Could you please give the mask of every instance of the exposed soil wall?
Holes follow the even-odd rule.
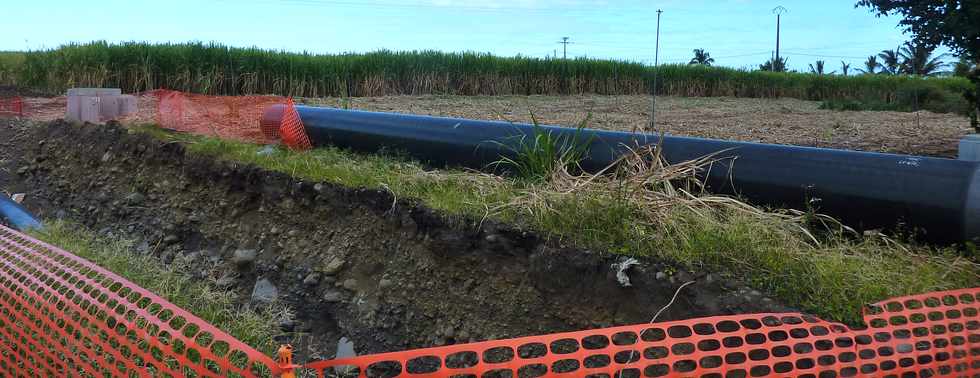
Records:
[[[282,324],[285,336],[299,346],[299,360],[329,357],[339,336],[349,336],[360,353],[389,351],[454,343],[645,322],[670,300],[681,283],[696,279],[658,321],[720,314],[790,310],[751,290],[715,274],[685,272],[646,258],[628,271],[633,287],[621,287],[612,266],[622,257],[561,245],[528,231],[492,222],[463,226],[409,200],[393,198],[389,193],[297,180],[288,175],[187,153],[181,144],[163,142],[118,126],[71,125],[57,120],[47,125],[0,121],[0,189],[28,192],[26,206],[41,218],[69,218],[99,231],[139,239],[135,253],[151,253],[168,262],[180,253],[200,262],[194,274],[213,279],[240,292],[243,303],[274,295],[292,305],[298,315],[295,324]]]

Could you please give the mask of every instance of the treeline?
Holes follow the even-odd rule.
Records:
[[[306,53],[292,53],[249,48],[235,48],[213,43],[154,44],[137,42],[116,44],[95,42],[66,45],[50,50],[25,52],[16,64],[0,64],[0,80],[30,88],[54,93],[81,86],[119,87],[128,92],[159,88],[220,95],[273,94],[314,97],[444,94],[449,95],[619,94],[650,94],[654,68],[635,62],[580,58],[567,60],[551,58],[503,57],[480,53],[448,53],[432,51],[395,52],[383,51],[361,54],[318,55]],[[667,65],[658,69],[658,94],[684,96],[784,97],[826,101],[854,101],[886,108],[904,109],[913,105],[937,111],[965,112],[969,107],[961,94],[971,86],[967,80],[960,78],[926,78],[907,76],[838,76],[756,71],[696,65]]]

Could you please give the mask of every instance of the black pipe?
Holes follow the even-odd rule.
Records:
[[[27,231],[31,229],[37,229],[39,230],[43,228],[41,222],[34,218],[28,211],[5,195],[0,194],[0,218],[5,219],[13,227],[21,231]]]
[[[711,166],[706,182],[711,192],[743,196],[754,204],[784,208],[806,209],[811,207],[830,215],[859,230],[901,227],[915,231],[928,240],[942,242],[973,240],[980,236],[980,163],[949,159],[719,140],[665,135],[663,142],[663,154],[669,163],[678,163],[713,154],[720,160]],[[297,106],[297,110],[312,143],[317,146],[330,145],[370,152],[386,147],[409,152],[412,156],[430,163],[484,168],[504,156],[513,156],[512,150],[521,136],[532,135],[534,126],[525,124]],[[584,129],[578,137],[590,140],[589,155],[581,164],[585,170],[596,171],[609,165],[629,147],[659,142],[658,135]],[[570,138],[580,131],[571,128],[542,126],[541,130]],[[282,107],[267,109],[263,122],[278,122],[281,117]]]

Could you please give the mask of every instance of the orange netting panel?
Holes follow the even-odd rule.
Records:
[[[282,371],[273,360],[184,310],[124,279],[81,258],[0,225],[0,361],[0,376],[43,376],[122,377],[151,376],[242,377],[278,374]]]
[[[293,99],[289,99],[282,116],[282,123],[279,128],[279,133],[284,144],[289,147],[296,150],[308,150],[312,148],[312,145],[305,130],[305,128],[292,100]]]
[[[898,298],[871,306],[872,311],[865,318],[871,328],[859,330],[800,314],[763,314],[714,317],[592,330],[373,355],[317,362],[307,365],[321,377],[347,375],[365,377],[420,376],[435,377],[529,377],[552,376],[585,377],[745,377],[780,376],[837,377],[870,376],[918,377],[946,376],[980,377],[980,288]]]
[[[13,97],[11,98],[0,98],[0,116],[24,116],[24,103],[21,97]]]
[[[264,142],[265,138],[259,124],[263,111],[271,105],[287,103],[288,98],[276,96],[212,96],[166,90],[158,90],[147,93],[159,98],[157,121],[160,126],[179,131],[243,141]]]

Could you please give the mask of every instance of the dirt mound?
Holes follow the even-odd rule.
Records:
[[[408,200],[393,198],[389,193],[297,180],[287,175],[191,154],[179,144],[162,142],[117,126],[77,126],[58,121],[31,128],[0,127],[0,140],[20,134],[18,142],[5,147],[0,156],[10,173],[6,187],[30,188],[26,205],[40,217],[73,219],[101,232],[139,238],[137,253],[151,253],[166,261],[180,254],[199,261],[197,275],[237,289],[244,303],[272,296],[288,301],[298,314],[296,324],[282,324],[285,339],[298,346],[298,359],[329,357],[339,336],[352,337],[360,352],[378,352],[480,340],[646,322],[668,302],[682,283],[696,279],[658,319],[667,320],[722,314],[789,310],[752,290],[714,274],[686,272],[658,261],[643,258],[627,271],[633,286],[624,288],[616,279],[618,256],[561,245],[526,230],[491,222],[449,222],[447,217]]]

